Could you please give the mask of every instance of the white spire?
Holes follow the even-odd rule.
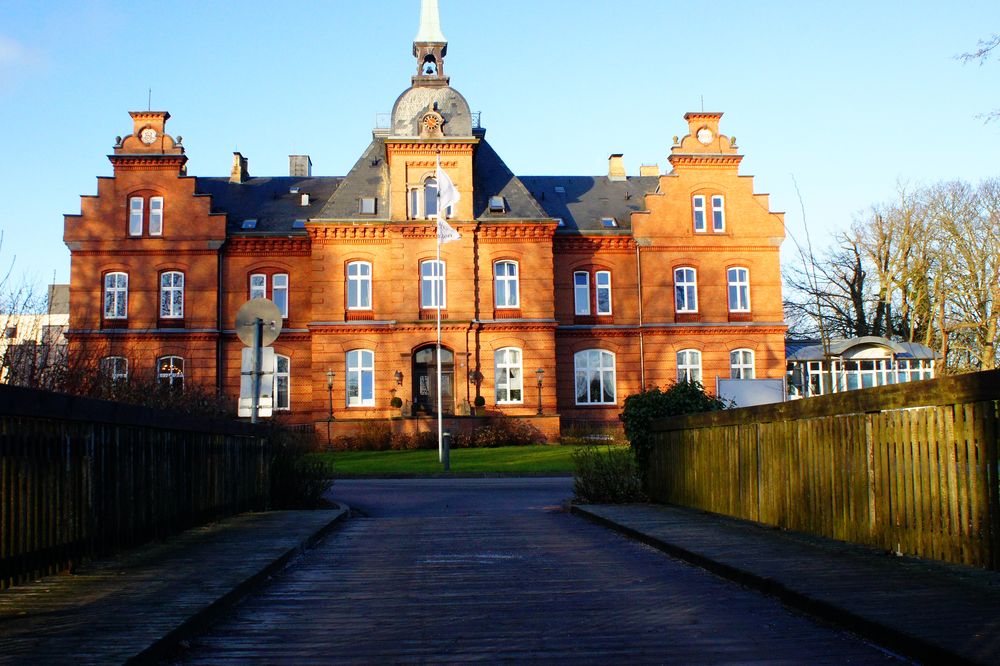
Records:
[[[448,43],[441,30],[438,4],[438,0],[421,0],[420,24],[417,35],[414,40],[415,43]]]

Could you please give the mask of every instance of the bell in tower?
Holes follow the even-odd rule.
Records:
[[[421,5],[420,22],[418,33],[413,42],[413,54],[417,61],[417,73],[412,79],[413,86],[448,86],[449,79],[444,73],[444,59],[447,53],[447,42],[441,30],[438,4],[437,0],[422,0]]]

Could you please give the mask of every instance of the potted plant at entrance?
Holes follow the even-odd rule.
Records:
[[[485,398],[481,395],[477,395],[474,400],[475,412],[475,416],[485,416]]]
[[[402,411],[403,403],[402,399],[398,396],[393,396],[390,402],[391,407],[398,410],[397,416],[401,417],[403,416]]]

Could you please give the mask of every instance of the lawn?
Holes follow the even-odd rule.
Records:
[[[580,447],[575,446],[539,445],[510,447],[462,449],[451,449],[450,461],[452,472],[489,473],[569,473],[573,472],[572,453]],[[438,461],[438,450],[409,450],[405,451],[349,451],[315,454],[332,460],[336,474],[389,474],[410,473],[419,474],[443,472],[443,467]]]

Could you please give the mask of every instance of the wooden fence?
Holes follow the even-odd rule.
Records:
[[[998,401],[1000,397],[1000,370],[842,393],[779,404],[693,415],[657,422],[648,480],[653,499],[916,556],[1000,570],[1000,504],[998,498]]]
[[[81,559],[112,552],[241,511],[266,508],[269,490],[266,443],[255,428],[241,423],[184,417],[156,410],[0,385],[0,590],[33,577],[65,569]]]

